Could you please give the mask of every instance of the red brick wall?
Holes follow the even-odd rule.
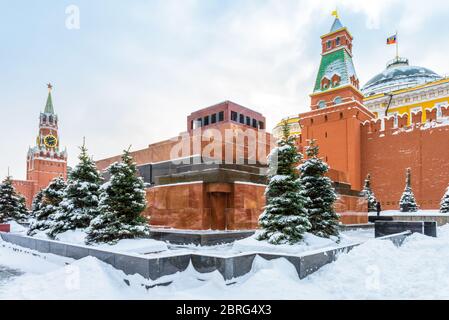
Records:
[[[374,132],[373,128],[377,128],[380,121],[375,125],[368,123],[362,126],[362,172],[364,177],[370,172],[372,179],[372,186],[376,196],[381,202],[384,209],[399,209],[399,201],[405,186],[405,171],[409,166],[412,170],[412,187],[419,205],[424,209],[438,209],[442,197],[449,183],[449,126],[444,126],[422,130],[421,124],[409,128],[397,129],[392,128],[392,122],[387,120],[385,130]]]
[[[354,190],[361,190],[361,174],[360,170],[361,162],[360,137],[361,137],[360,128],[361,123],[374,117],[372,113],[367,110],[357,102],[352,102],[328,108],[316,110],[299,115],[302,132],[299,143],[303,149],[308,144],[308,140],[315,139],[320,149],[320,155],[329,165],[331,169],[342,172],[347,180],[338,182],[349,182]]]
[[[20,194],[26,198],[26,203],[28,208],[30,209],[31,207],[32,201],[37,189],[37,182],[35,181],[31,181],[13,180],[13,185],[16,191]]]

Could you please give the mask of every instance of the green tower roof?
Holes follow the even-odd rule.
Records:
[[[53,105],[52,98],[51,94],[52,86],[51,84],[47,84],[48,88],[49,91],[45,108],[44,113],[53,114],[54,114],[54,110]]]
[[[322,57],[319,69],[314,88],[314,92],[318,92],[325,91],[329,88],[322,90],[321,86],[321,82],[324,76],[331,80],[332,76],[336,74],[340,77],[341,80],[338,86],[345,85],[351,83],[350,79],[353,75],[357,78],[354,67],[353,63],[352,58],[344,48],[325,54]]]

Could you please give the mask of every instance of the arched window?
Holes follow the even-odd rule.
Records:
[[[336,46],[339,46],[340,44],[340,37],[337,37],[336,40]]]
[[[325,76],[324,76],[321,81],[321,86],[322,90],[328,89],[330,85],[331,81],[330,79]]]
[[[322,109],[326,107],[326,102],[322,100],[323,101],[319,101],[318,106],[321,110]]]
[[[342,98],[339,96],[337,96],[334,100],[334,104],[337,104],[335,105],[340,104],[342,103]]]

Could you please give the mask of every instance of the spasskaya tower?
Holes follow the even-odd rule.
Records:
[[[61,175],[65,180],[67,177],[67,153],[65,149],[61,151],[58,129],[59,120],[57,115],[54,111],[52,96],[52,85],[48,83],[48,95],[44,110],[39,117],[39,130],[34,147],[29,148],[27,156],[26,181],[14,180],[14,185],[19,192],[24,195],[27,201],[29,207],[33,198],[36,193],[42,189],[46,188],[52,179]]]

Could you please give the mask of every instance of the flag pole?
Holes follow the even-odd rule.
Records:
[[[399,45],[398,42],[399,44],[398,33],[396,30],[396,58],[399,59]]]

